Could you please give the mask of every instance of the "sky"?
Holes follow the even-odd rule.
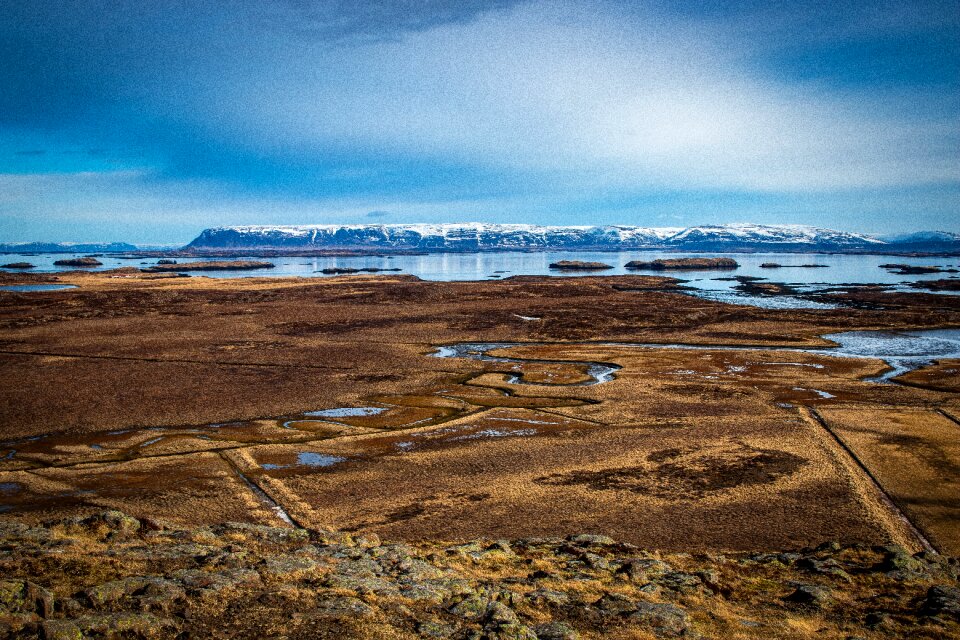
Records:
[[[960,231],[960,1],[854,1],[398,0],[237,0],[222,3],[182,0],[4,0],[0,13],[0,241],[124,241],[140,243],[186,243],[206,227],[227,225],[446,222],[465,221],[673,226],[737,222],[809,224],[852,231],[890,233],[929,229]]]

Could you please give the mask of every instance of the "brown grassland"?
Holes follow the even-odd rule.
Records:
[[[903,385],[864,381],[886,369],[884,362],[786,350],[830,346],[820,335],[849,329],[960,327],[960,298],[853,290],[839,309],[777,310],[728,305],[683,295],[670,277],[634,276],[560,278],[515,277],[493,282],[428,283],[409,276],[357,276],[317,279],[166,277],[126,269],[112,272],[0,276],[11,282],[65,281],[78,288],[40,294],[0,291],[0,520],[20,526],[91,517],[109,508],[172,528],[215,527],[227,521],[284,528],[281,509],[297,527],[413,544],[467,544],[475,540],[527,540],[593,534],[668,554],[699,553],[793,552],[836,541],[843,545],[900,545],[902,549],[960,555],[960,409],[955,360],[903,375]],[[431,356],[438,346],[466,342],[520,343],[490,353],[533,362],[498,362]],[[827,622],[810,612],[790,618],[780,637],[813,637]],[[728,637],[773,637],[747,627],[727,628],[719,608],[700,627]],[[591,386],[586,362],[619,366],[612,381]],[[366,415],[308,415],[308,411],[373,406]],[[511,556],[493,571],[499,581],[519,570]],[[701,345],[700,349],[657,348],[650,343]],[[590,637],[604,627],[585,623],[582,632]]]

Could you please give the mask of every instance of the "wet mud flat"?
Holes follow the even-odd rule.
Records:
[[[676,280],[647,276],[507,278],[496,282],[428,283],[406,276],[354,276],[312,282],[296,279],[221,281],[204,278],[149,280],[140,275],[109,273],[57,276],[77,288],[44,293],[42,299],[11,293],[0,299],[0,505],[5,519],[32,522],[117,508],[140,517],[164,517],[188,526],[229,520],[375,533],[390,540],[513,538],[595,532],[643,546],[677,550],[794,549],[830,541],[900,544],[919,551],[924,533],[942,550],[953,550],[953,538],[935,532],[954,525],[957,516],[948,499],[916,482],[901,491],[895,480],[882,480],[873,442],[842,443],[818,418],[836,410],[955,415],[960,403],[939,354],[911,365],[909,386],[883,377],[900,371],[880,354],[841,358],[825,335],[854,331],[898,331],[960,326],[960,304],[944,296],[898,295],[892,308],[762,310],[697,299],[671,290]],[[914,434],[922,441],[956,438],[938,426]],[[939,506],[927,519],[906,506],[926,500]],[[879,308],[892,299],[876,294]],[[937,468],[953,474],[953,461]]]

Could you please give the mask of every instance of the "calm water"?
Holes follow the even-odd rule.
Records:
[[[916,258],[864,255],[766,254],[699,254],[650,251],[628,251],[624,252],[550,252],[544,253],[502,252],[378,257],[374,256],[309,258],[299,257],[269,258],[276,268],[251,271],[213,271],[193,274],[218,278],[255,277],[330,277],[318,272],[326,268],[400,268],[400,272],[435,281],[471,281],[503,278],[515,275],[552,275],[562,277],[582,275],[586,272],[558,272],[549,269],[549,264],[561,260],[597,261],[612,265],[613,269],[596,272],[605,275],[652,272],[629,272],[622,266],[632,260],[647,260],[693,256],[732,257],[741,264],[739,269],[729,271],[679,272],[657,272],[688,280],[688,285],[699,290],[701,297],[768,307],[815,308],[827,305],[790,297],[749,298],[735,291],[736,281],[717,279],[735,276],[750,276],[796,285],[803,292],[835,285],[877,283],[910,290],[907,285],[918,280],[946,278],[956,274],[897,275],[881,268],[880,264],[895,263],[960,268],[960,258]],[[72,256],[68,254],[42,254],[30,255],[11,254],[2,256],[3,263],[25,261],[37,266],[28,272],[43,273],[73,270],[68,267],[57,267],[52,262]],[[125,266],[142,267],[156,264],[156,259],[121,259],[115,256],[106,255],[98,258],[104,265],[93,270],[106,270]],[[763,269],[759,264],[775,261],[789,268]],[[822,264],[826,268],[793,268],[789,265]]]
[[[57,284],[25,284],[23,285],[8,285],[0,286],[0,291],[32,292],[55,291],[76,288],[75,285]]]

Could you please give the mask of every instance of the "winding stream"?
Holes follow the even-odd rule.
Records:
[[[608,382],[614,379],[614,373],[622,367],[614,364],[599,362],[499,357],[487,355],[490,350],[520,346],[539,346],[533,343],[460,343],[453,345],[441,346],[430,356],[442,358],[454,357],[471,359],[490,362],[525,364],[533,363],[581,366],[586,368],[586,373],[591,378],[585,381],[565,384],[551,383],[536,383],[523,380],[523,374],[507,374],[509,383],[542,386],[589,386]]]

